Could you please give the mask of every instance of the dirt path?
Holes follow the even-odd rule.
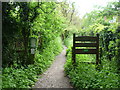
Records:
[[[57,56],[56,57],[55,61],[53,63],[49,69],[48,67],[48,69],[44,74],[43,72],[42,78],[39,79],[38,82],[36,82],[35,86],[32,88],[72,88],[69,82],[69,80],[66,76],[65,78],[64,69],[64,65],[66,61],[66,56],[65,58],[66,50],[67,49],[64,45],[64,48],[62,52]]]

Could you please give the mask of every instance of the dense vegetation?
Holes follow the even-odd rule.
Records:
[[[119,2],[109,3],[107,7],[99,8],[100,10],[93,11],[87,14],[81,19],[77,15],[74,5],[74,3],[68,4],[65,2],[58,3],[56,2],[15,2],[11,3],[7,2],[2,3],[2,26],[2,41],[3,46],[2,55],[2,88],[29,88],[33,86],[39,76],[38,75],[43,73],[52,63],[55,57],[62,49],[62,44],[65,44],[68,48],[66,56],[67,56],[67,61],[65,65],[65,72],[69,77],[74,87],[78,89],[83,88],[116,88],[120,87],[120,79],[119,75],[120,65],[120,33],[119,20],[118,15],[120,14],[119,9]],[[100,34],[100,45],[101,51],[100,58],[102,63],[96,71],[96,65],[90,64],[80,63],[83,61],[95,61],[95,55],[77,55],[77,62],[75,66],[73,66],[72,61],[72,54],[71,50],[72,44],[72,37],[74,32],[79,35],[83,35],[96,36],[96,32]],[[35,42],[31,41],[35,39]]]
[[[64,27],[62,23],[64,20],[59,17],[59,15],[55,9],[57,5],[53,2],[49,3],[45,2],[37,3],[28,2],[30,3],[3,3],[3,65],[3,79],[2,77],[3,83],[3,88],[24,88],[31,87],[37,79],[37,75],[42,73],[46,68],[48,68],[54,59],[54,58],[62,49],[62,42],[60,36],[62,31]],[[36,38],[36,42],[35,47],[31,47],[31,41],[30,43],[31,38]],[[35,49],[35,55],[32,55],[30,51],[31,48]],[[15,44],[17,43],[18,45]]]
[[[3,49],[2,56],[3,60],[2,65],[3,69],[2,70],[2,88],[29,88],[33,86],[37,79],[39,74],[42,74],[50,65],[54,59],[55,56],[61,52],[62,48],[62,40],[67,36],[66,29],[70,27],[70,25],[74,26],[72,18],[75,17],[71,9],[75,9],[74,8],[70,8],[68,4],[63,3],[49,2],[16,2],[8,3],[10,2],[6,2],[2,3],[2,13],[3,31],[2,36],[3,44],[2,42]],[[67,8],[69,11],[69,15],[68,12],[64,12],[66,11]],[[31,49],[35,51],[32,52]]]
[[[81,31],[80,31],[76,34],[81,35],[96,36],[97,33],[99,33],[100,37],[100,48],[101,54],[100,52],[101,66],[100,64],[98,69],[98,66],[92,64],[82,63],[83,61],[88,62],[95,62],[95,56],[93,55],[76,55],[76,59],[77,61],[74,67],[71,57],[72,52],[71,49],[71,45],[72,45],[71,41],[66,42],[66,44],[69,48],[67,51],[67,62],[65,66],[65,69],[66,73],[69,77],[70,78],[73,85],[76,89],[89,88],[120,88],[120,78],[119,74],[120,66],[120,44],[120,37],[119,16],[118,18],[119,14],[120,3],[118,2],[111,2],[113,3],[109,3],[106,7],[98,8],[103,10],[97,10],[93,11],[90,13],[86,14],[82,20]],[[69,40],[71,40],[70,37]],[[96,68],[97,67],[97,70]]]

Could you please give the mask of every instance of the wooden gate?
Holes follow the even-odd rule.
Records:
[[[81,36],[75,37],[75,34],[73,34],[73,44],[72,53],[72,57],[73,63],[76,63],[76,54],[96,54],[96,64],[98,65],[100,63],[99,58],[99,35],[98,33],[96,37],[92,36]],[[76,49],[76,47],[87,47],[90,49]],[[95,49],[91,49],[88,47],[95,47]],[[77,41],[80,41],[80,44],[79,42],[78,44]],[[81,42],[85,42],[83,43],[82,44]],[[87,44],[86,42],[87,40]]]

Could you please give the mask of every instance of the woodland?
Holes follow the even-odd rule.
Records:
[[[112,2],[108,3],[106,7],[95,6],[98,9],[86,14],[81,18],[79,16],[76,11],[74,3],[60,2],[2,2],[2,71],[1,69],[2,75],[1,74],[2,80],[0,88],[31,88],[35,83],[39,77],[39,75],[46,71],[50,66],[54,60],[56,55],[58,55],[62,50],[64,44],[68,48],[66,52],[66,56],[67,60],[64,66],[64,70],[67,76],[68,76],[73,87],[78,90],[82,90],[84,88],[92,89],[95,88],[99,88],[103,89],[108,88],[120,88],[120,2]],[[76,55],[76,63],[74,67],[72,57],[73,35],[74,33],[80,36],[96,36],[96,34],[99,34],[99,40],[100,56],[101,64],[98,65],[85,63],[81,63],[82,61],[91,62],[95,61],[96,59],[95,55]]]

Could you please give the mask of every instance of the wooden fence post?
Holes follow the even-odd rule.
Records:
[[[98,66],[99,62],[99,34],[97,34],[97,42],[96,40],[97,45],[96,50],[97,48],[96,59],[96,63]]]
[[[75,54],[75,34],[73,34],[73,42],[72,53],[72,57],[73,63],[76,63]]]
[[[100,48],[100,54],[99,52],[100,55],[99,60],[100,58],[100,62],[98,63],[102,64],[101,63],[102,52],[102,48]]]

